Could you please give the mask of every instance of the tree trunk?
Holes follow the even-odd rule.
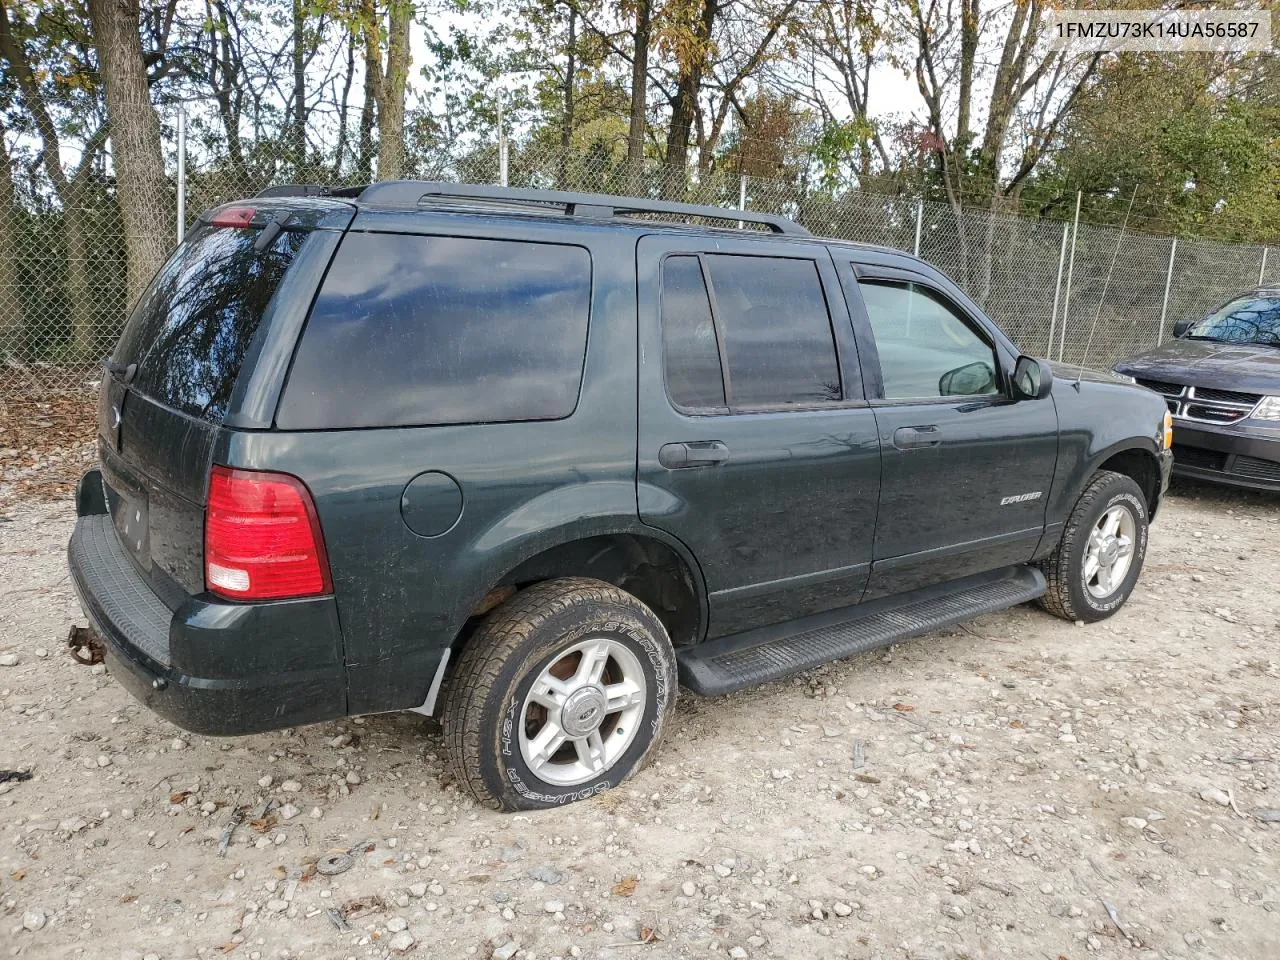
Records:
[[[647,122],[647,73],[651,28],[651,0],[637,0],[635,17],[634,48],[632,62],[631,95],[627,158],[629,189],[638,194],[643,188],[642,178],[643,170],[644,142]]]
[[[685,62],[680,65],[676,95],[672,104],[672,115],[667,137],[663,189],[663,196],[674,200],[683,195],[687,173],[689,142],[697,108],[697,98],[701,88],[702,78],[709,55],[712,32],[719,7],[719,0],[704,0],[700,19],[694,28],[692,51]]]
[[[16,259],[16,231],[14,221],[14,188],[11,169],[11,160],[8,154],[4,128],[0,124],[0,369],[8,357],[22,358],[25,352],[21,340],[23,329],[23,303],[18,284],[18,273]]]
[[[303,0],[293,0],[292,33],[292,60],[294,80],[292,103],[292,145],[295,166],[303,180],[301,173],[306,164],[306,124],[307,120],[306,97],[306,59],[304,26],[306,13]]]
[[[340,180],[342,167],[346,158],[348,129],[348,115],[349,97],[354,75],[356,38],[353,31],[348,37],[347,50],[347,58],[344,81],[339,106],[339,125],[337,135],[337,143],[332,175],[334,180]]]
[[[169,249],[171,232],[169,189],[162,158],[159,121],[149,99],[146,68],[140,41],[138,0],[88,0],[105,91],[118,197],[125,227],[128,256],[128,296],[130,304],[136,303]]]
[[[570,7],[569,12],[567,50],[567,60],[563,90],[563,113],[560,142],[561,149],[558,180],[560,189],[567,189],[569,156],[575,120],[575,83],[577,64],[576,8]]]
[[[404,170],[405,148],[404,133],[405,97],[410,60],[409,39],[413,10],[412,0],[392,0],[390,10],[387,63],[378,110],[379,139],[378,180],[393,180],[402,177]]]
[[[377,108],[381,95],[382,78],[381,59],[381,31],[374,0],[360,0],[360,29],[364,43],[365,76],[360,124],[359,156],[357,166],[357,180],[366,183],[372,179],[373,133]]]

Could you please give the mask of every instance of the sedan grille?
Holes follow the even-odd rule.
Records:
[[[1268,480],[1280,482],[1280,462],[1272,461],[1242,455],[1236,457],[1233,465],[1232,472],[1239,475],[1253,479]]]

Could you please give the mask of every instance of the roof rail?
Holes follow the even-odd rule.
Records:
[[[334,187],[317,184],[285,184],[283,185],[269,186],[260,191],[255,197],[260,198],[299,197],[339,197],[354,198],[359,196],[366,186],[342,187]]]
[[[362,204],[381,206],[416,206],[425,200],[481,201],[505,204],[559,208],[567,215],[595,219],[610,219],[632,213],[657,213],[764,225],[777,235],[810,236],[809,231],[791,219],[776,215],[670,201],[562,191],[423,181],[385,181],[371,184],[358,194]]]

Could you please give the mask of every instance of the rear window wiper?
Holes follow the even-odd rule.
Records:
[[[281,211],[264,225],[253,246],[254,252],[261,252],[272,245],[292,215],[292,211]]]

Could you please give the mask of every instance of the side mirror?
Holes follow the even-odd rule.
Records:
[[[980,396],[997,392],[995,374],[991,364],[983,361],[977,361],[946,372],[939,378],[939,392],[941,396]]]
[[[1020,400],[1033,399],[1042,399],[1050,395],[1052,384],[1052,374],[1048,365],[1028,356],[1019,356],[1015,366],[1012,383],[1015,398]]]
[[[1189,330],[1195,321],[1191,320],[1180,320],[1175,322],[1172,333],[1174,338],[1182,338]]]

